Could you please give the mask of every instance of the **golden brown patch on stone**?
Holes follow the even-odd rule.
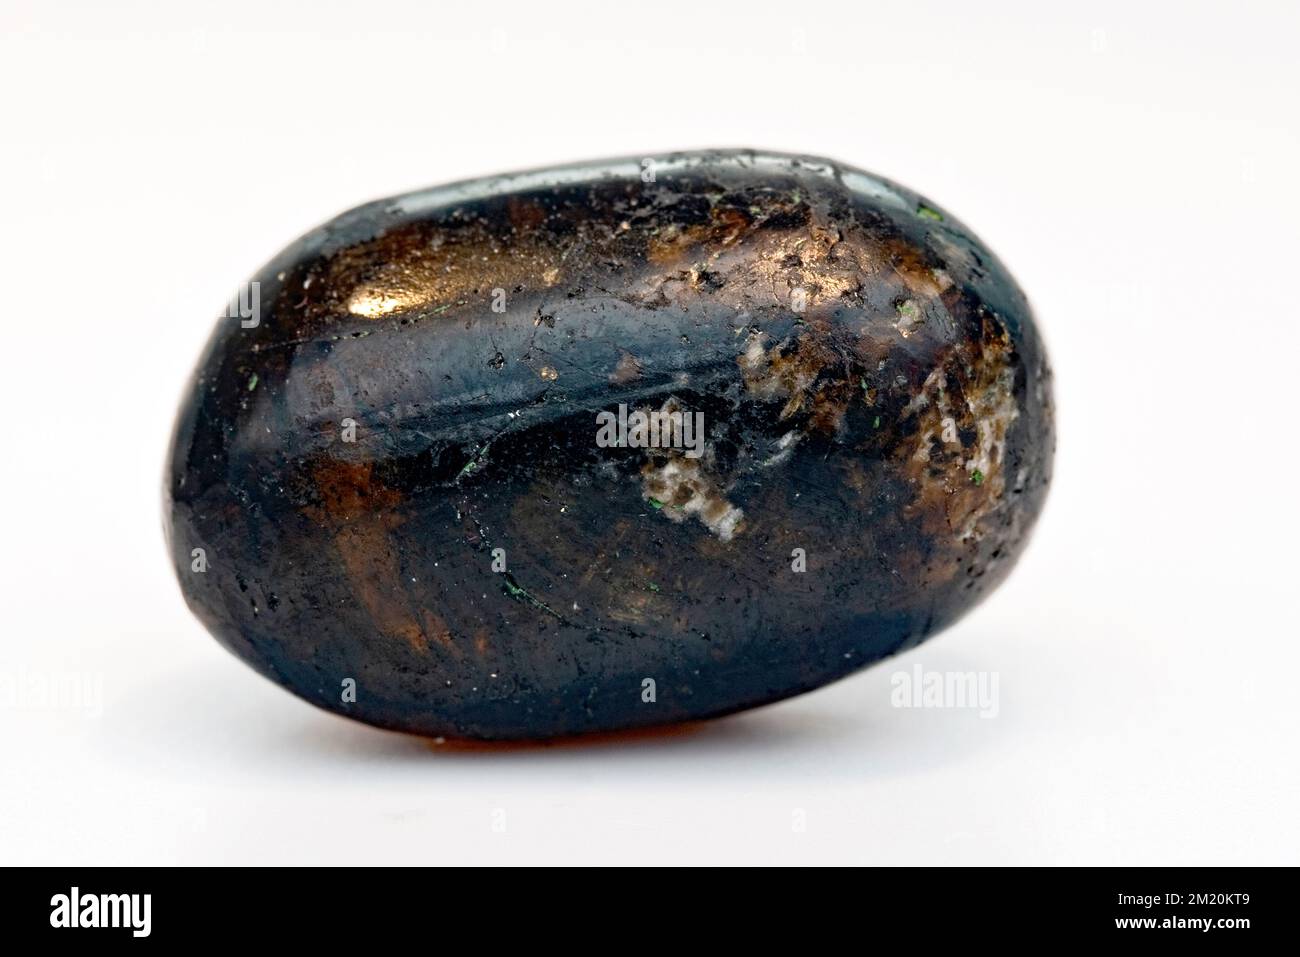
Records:
[[[710,211],[710,223],[682,227],[674,224],[663,227],[647,241],[645,256],[650,263],[659,266],[673,265],[681,262],[705,245],[725,249],[739,240],[753,225],[746,212],[731,206],[715,205]]]
[[[442,310],[473,301],[489,302],[493,289],[536,286],[538,276],[559,276],[563,250],[543,240],[538,232],[526,230],[504,237],[493,234],[485,223],[472,223],[455,230],[438,231],[431,239],[426,230],[406,226],[342,251],[327,262],[323,286],[336,292],[313,307],[308,321],[329,322],[344,314],[372,319],[433,307]]]
[[[766,349],[766,333],[752,334],[737,361],[748,390],[762,399],[786,399],[779,418],[787,419],[799,412],[809,413],[809,427],[826,434],[834,434],[841,426],[844,414],[853,398],[852,386],[841,377],[827,376],[827,372],[842,364],[842,358],[832,345],[829,338],[810,325],[798,337]]]
[[[423,635],[430,639],[436,641],[457,658],[462,657],[461,649],[455,645],[452,634],[445,621],[441,616],[427,609],[422,609],[422,614],[424,625]]]
[[[649,305],[664,301],[686,309],[703,297],[742,311],[779,306],[814,320],[821,310],[832,310],[844,297],[854,297],[870,278],[883,268],[881,251],[859,230],[846,231],[816,207],[804,209],[807,219],[779,227],[762,225],[776,215],[788,215],[791,209],[775,205],[742,212],[732,207],[714,206],[710,224],[667,230],[649,240],[646,256],[652,267],[660,267],[660,272],[649,271],[638,281],[630,278],[627,285],[637,300]]]
[[[431,636],[445,645],[452,643],[450,634],[437,618],[420,620],[427,613],[413,605],[403,583],[398,556],[389,533],[402,522],[394,509],[401,500],[401,494],[373,478],[373,464],[327,459],[316,466],[312,474],[321,504],[306,509],[308,517],[331,528],[333,544],[363,605],[381,634],[401,638],[419,653],[427,653]]]
[[[371,512],[380,512],[380,518],[386,521],[391,519],[390,509],[401,501],[401,494],[388,488],[373,478],[373,462],[355,462],[329,458],[317,464],[313,472],[313,479],[321,501],[321,509],[328,518],[344,522],[355,519]]]
[[[790,211],[778,205],[746,211],[733,206],[717,205],[711,210],[709,223],[683,227],[666,227],[647,242],[646,259],[654,266],[674,268],[657,277],[648,274],[644,284],[652,291],[678,292],[678,286],[739,306],[776,303],[789,304],[792,290],[802,288],[810,304],[825,301],[858,287],[861,263],[851,254],[832,258],[831,251],[842,245],[839,228],[819,221],[811,210],[808,223],[773,229],[760,228],[765,218]],[[676,282],[688,264],[688,283]]]
[[[908,509],[938,541],[950,541],[956,546],[981,539],[988,531],[987,520],[1001,507],[1006,486],[1004,456],[1007,433],[1019,412],[1013,395],[1014,369],[1010,360],[1012,346],[1008,333],[996,319],[985,315],[981,340],[964,341],[944,352],[904,414],[916,420],[916,432],[900,449],[904,471],[919,491]],[[960,563],[960,551],[956,548],[946,571],[952,575]]]
[[[536,202],[515,197],[511,197],[507,202],[507,214],[512,227],[519,231],[529,230],[541,225],[546,220],[546,210]]]
[[[611,383],[621,385],[639,379],[642,374],[641,363],[632,355],[624,350],[614,370],[608,377]]]
[[[952,286],[952,281],[924,250],[899,237],[890,237],[880,241],[880,257],[898,277],[913,295],[927,299],[935,299]]]

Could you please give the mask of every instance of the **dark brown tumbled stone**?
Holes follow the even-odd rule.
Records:
[[[318,706],[381,726],[429,734],[524,739],[721,715],[816,688],[923,640],[967,611],[1010,571],[1045,497],[1054,441],[1048,364],[1026,300],[1000,262],[965,227],[933,203],[887,181],[825,160],[730,150],[598,163],[453,185],[365,205],[306,235],[261,271],[233,317],[220,320],[179,415],[166,487],[166,522],[173,559],[189,606],[226,647],[265,675]],[[683,429],[656,448],[637,427],[648,413],[679,414]]]

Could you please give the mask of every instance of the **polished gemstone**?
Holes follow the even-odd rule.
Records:
[[[996,257],[940,206],[886,180],[823,159],[725,150],[593,163],[440,187],[362,206],[305,235],[240,289],[205,352],[180,411],[166,483],[165,519],[173,561],[189,606],[224,645],[263,674],[316,705],[372,724],[433,735],[527,739],[716,716],[811,690],[916,644],[961,616],[1002,580],[1021,552],[1047,492],[1054,438],[1049,366],[1026,299]]]

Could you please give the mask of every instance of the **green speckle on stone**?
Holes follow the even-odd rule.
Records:
[[[944,217],[936,210],[924,204],[920,204],[917,211],[917,215],[926,219],[942,222]]]
[[[653,582],[647,582],[646,585],[647,589],[653,592],[658,593],[660,590],[659,586]]]
[[[250,393],[255,389],[259,381],[259,377],[257,373],[253,373],[248,381],[247,389]]]
[[[476,468],[478,464],[478,456],[486,449],[476,449],[471,455],[470,459],[457,475],[456,478],[458,480]]]
[[[881,426],[881,416],[875,416],[873,423],[873,428],[878,430]]]
[[[972,482],[977,486],[981,485],[985,477],[982,471],[977,468],[972,471],[971,476]]]
[[[564,621],[554,610],[534,596],[526,589],[516,583],[510,574],[506,573],[503,579],[504,589],[511,598],[518,599],[546,612],[559,620]]]
[[[654,498],[651,498],[648,500],[651,507],[657,510],[662,509],[664,503]]]
[[[921,320],[921,313],[918,305],[913,299],[907,299],[896,304],[896,310],[900,316],[907,320],[914,322]]]

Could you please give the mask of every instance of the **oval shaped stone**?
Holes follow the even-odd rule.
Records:
[[[218,324],[178,417],[166,486],[165,519],[173,561],[189,606],[223,645],[260,672],[316,705],[375,725],[433,735],[529,739],[721,715],[808,691],[918,643],[965,613],[1006,575],[1022,549],[1046,494],[1054,440],[1049,366],[1026,299],[997,258],[942,208],[891,182],[823,159],[727,150],[595,163],[458,184],[367,204],[305,235],[247,283]]]

